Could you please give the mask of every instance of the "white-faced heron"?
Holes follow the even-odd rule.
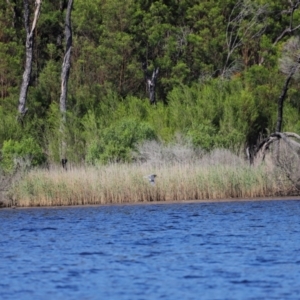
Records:
[[[152,174],[145,176],[146,179],[147,177],[151,185],[155,185],[155,178],[158,176],[155,174]]]

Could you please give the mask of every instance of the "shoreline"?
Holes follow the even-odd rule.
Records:
[[[133,202],[117,203],[97,204],[75,205],[48,206],[32,206],[24,207],[20,206],[8,207],[4,207],[0,208],[0,210],[13,210],[18,209],[16,210],[25,209],[60,209],[92,207],[100,207],[121,206],[125,206],[148,205],[160,205],[183,204],[190,204],[197,203],[201,204],[212,203],[219,203],[242,202],[256,202],[263,201],[261,202],[268,201],[300,201],[300,195],[298,196],[283,196],[269,197],[247,198],[238,198],[216,199],[192,200],[185,200],[163,201],[155,201]]]
[[[162,164],[158,166],[146,165],[133,165],[113,164],[104,166],[100,168],[93,167],[85,168],[76,168],[66,172],[55,170],[33,170],[12,186],[7,197],[6,205],[17,208],[26,207],[81,207],[111,205],[123,205],[201,203],[234,202],[241,201],[258,201],[269,200],[300,199],[300,194],[289,180],[276,169],[272,169],[265,165],[253,168],[243,162],[235,163],[231,158],[230,163],[216,165],[206,161],[200,166],[200,162],[194,163]],[[155,185],[151,184],[144,174],[158,174]]]

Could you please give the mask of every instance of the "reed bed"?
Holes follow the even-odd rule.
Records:
[[[43,170],[34,170],[28,173],[24,178],[14,185],[10,193],[11,200],[20,207],[41,206],[57,206],[131,203],[157,201],[195,200],[239,198],[266,197],[291,194],[293,188],[283,175],[274,168],[270,169],[265,164],[258,167],[251,167],[240,159],[220,162],[213,155],[208,159],[201,159],[190,162],[160,163],[112,164],[106,166],[73,168],[67,171],[59,169]],[[154,173],[158,175],[154,186],[149,183],[145,176]]]

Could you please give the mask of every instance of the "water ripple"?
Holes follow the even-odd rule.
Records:
[[[48,209],[1,210],[0,245],[0,299],[191,299],[298,299],[300,292],[298,281],[300,274],[300,201],[262,201],[260,202],[167,204],[135,205]]]

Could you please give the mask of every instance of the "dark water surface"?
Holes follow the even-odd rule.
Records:
[[[0,210],[0,299],[171,299],[300,299],[300,201],[257,201],[251,202],[169,204],[161,205],[138,205],[42,209]]]

